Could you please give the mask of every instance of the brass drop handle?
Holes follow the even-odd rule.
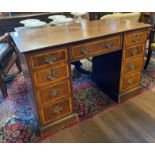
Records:
[[[141,42],[140,41],[140,36],[138,35],[134,35],[136,36],[133,36],[132,42],[135,43]]]
[[[128,84],[132,85],[131,84],[133,83],[133,79],[128,79]]]
[[[51,96],[49,97],[55,97],[59,95],[59,93],[57,89],[55,89],[51,91],[49,95]]]
[[[56,60],[56,57],[52,56],[49,56],[45,57],[44,61],[45,59],[45,63],[51,64],[52,63]]]
[[[106,48],[111,48],[113,45],[113,43],[111,42],[106,42],[105,44]]]
[[[81,49],[81,53],[85,55],[89,55],[88,54],[91,49],[90,47],[85,47]]]
[[[132,64],[131,62],[129,66],[132,71],[135,70],[135,63],[132,62]]]
[[[61,105],[56,105],[53,109],[52,113],[57,114],[61,114],[59,113],[63,110],[63,106]]]
[[[48,74],[47,78],[50,80],[51,80],[55,79],[58,74],[59,73],[54,70],[50,70],[52,71]]]
[[[138,49],[134,49],[132,52],[133,57],[134,56],[138,55]]]

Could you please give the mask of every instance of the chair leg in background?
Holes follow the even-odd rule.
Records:
[[[0,88],[2,92],[3,97],[6,98],[8,96],[6,84],[4,79],[0,77]]]
[[[15,62],[17,67],[20,72],[22,72],[22,70],[20,62],[18,58],[17,58]]]
[[[149,50],[147,56],[145,64],[144,69],[146,69],[150,61],[152,53],[152,50]]]

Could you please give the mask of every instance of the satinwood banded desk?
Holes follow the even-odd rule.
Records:
[[[11,33],[11,37],[20,56],[23,68],[23,72],[29,92],[29,99],[39,123],[41,133],[43,134],[63,128],[68,125],[77,121],[79,116],[73,112],[73,96],[71,67],[70,63],[84,58],[93,57],[93,66],[92,77],[94,81],[109,97],[118,102],[136,94],[141,89],[140,82],[144,59],[144,53],[148,32],[150,26],[145,24],[122,19],[112,20],[108,19],[106,20],[101,20],[89,22],[84,20],[82,23],[75,23],[55,27],[49,26],[42,28],[28,30],[26,29],[17,31]]]

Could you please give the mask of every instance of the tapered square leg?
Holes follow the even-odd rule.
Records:
[[[6,98],[8,96],[7,89],[5,81],[1,76],[0,79],[0,88],[2,92],[3,97]]]

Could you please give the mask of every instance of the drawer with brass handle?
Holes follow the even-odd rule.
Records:
[[[146,42],[147,36],[148,35],[147,31],[146,31],[142,30],[144,31],[140,31],[125,33],[124,39],[125,38],[124,40],[125,42],[124,46],[127,47],[134,46],[135,45],[144,44]]]
[[[49,67],[49,65],[60,65],[60,63],[62,63],[67,62],[68,58],[67,51],[67,49],[60,49],[58,50],[50,50],[52,51],[48,50],[43,52],[38,52],[38,54],[32,53],[34,54],[28,54],[28,61],[29,61],[32,68],[33,69],[37,69],[41,67]]]
[[[54,103],[53,100],[61,98],[63,98],[70,95],[70,84],[68,79],[67,79],[63,80],[63,81],[53,85],[46,87],[42,89],[37,90],[38,97],[40,105],[49,104],[49,103],[52,104]]]
[[[140,81],[140,72],[137,72],[128,76],[125,76],[121,78],[120,88],[120,92],[123,92],[130,89],[134,88],[134,87],[139,85]]]
[[[64,79],[69,76],[69,74],[68,65],[60,65],[62,66],[57,66],[48,68],[43,70],[38,71],[38,70],[33,73],[34,77],[34,80],[36,87],[40,87],[48,85],[51,83],[52,84],[54,82],[56,82]]]
[[[71,100],[69,99],[63,99],[65,100],[58,101],[54,104],[46,106],[41,109],[40,110],[41,124],[43,125],[53,121],[55,121],[59,119],[72,113],[72,109]]]
[[[139,58],[137,58],[129,61],[125,61],[123,64],[122,74],[124,75],[130,73],[132,73],[136,71],[141,71],[143,64],[143,59],[145,58],[141,57]]]
[[[129,59],[141,56],[145,55],[144,54],[144,45],[140,45],[136,46],[129,48],[124,49],[124,59]]]
[[[110,52],[116,50],[121,49],[121,37],[123,36],[119,35],[117,35],[113,37],[107,37],[103,39],[99,39],[95,41],[90,41],[86,43],[79,44],[71,46],[71,50],[72,60],[75,60],[84,58],[99,54],[108,52],[108,51]]]

